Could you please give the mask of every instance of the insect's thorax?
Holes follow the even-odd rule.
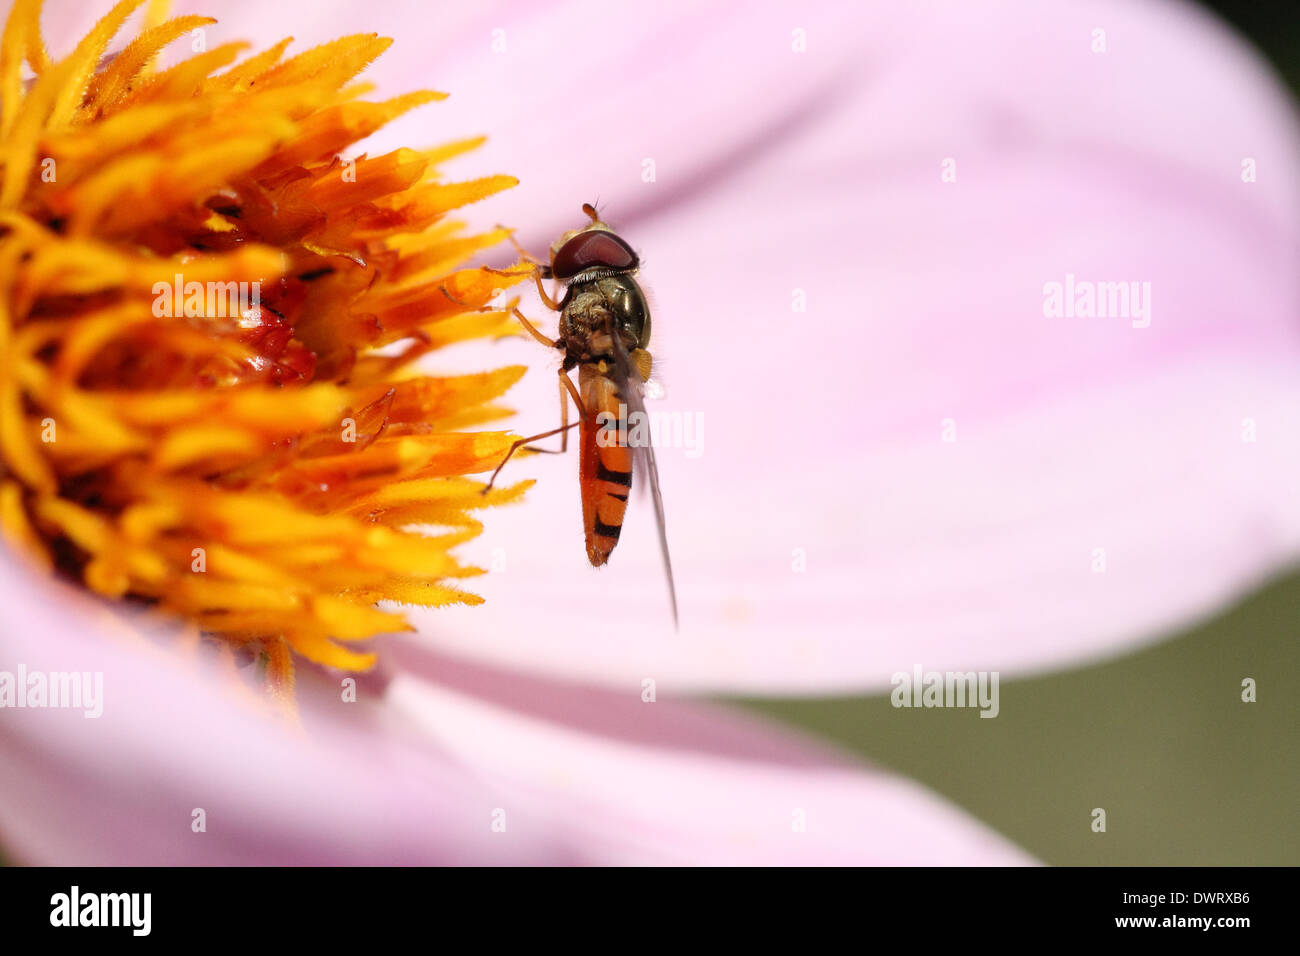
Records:
[[[564,368],[569,369],[578,365],[603,360],[612,361],[614,353],[610,336],[614,331],[620,334],[625,350],[630,351],[647,346],[650,335],[650,315],[644,294],[633,275],[626,273],[577,280],[570,284],[564,298],[559,326],[560,340],[565,350]]]

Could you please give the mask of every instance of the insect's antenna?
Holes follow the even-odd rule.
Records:
[[[597,223],[600,221],[596,206],[595,204],[589,203],[584,203],[582,207],[583,212],[590,217],[593,223]]]

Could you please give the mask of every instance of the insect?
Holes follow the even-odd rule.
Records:
[[[485,494],[516,449],[528,447],[530,442],[558,434],[562,435],[560,453],[566,452],[569,428],[579,427],[580,485],[588,560],[595,567],[605,565],[619,540],[634,473],[648,482],[654,504],[660,544],[675,625],[677,606],[657,468],[650,440],[631,440],[631,434],[649,434],[645,427],[629,433],[629,414],[637,424],[649,422],[641,393],[651,372],[652,358],[647,350],[652,326],[647,300],[636,278],[640,260],[635,251],[602,220],[591,203],[581,207],[591,222],[583,228],[566,232],[551,246],[549,266],[532,259],[532,275],[544,305],[560,313],[558,338],[548,339],[514,306],[513,313],[533,339],[563,354],[559,375],[561,427],[514,442],[484,488]],[[558,302],[543,288],[542,279],[556,279],[567,285]],[[570,398],[578,411],[579,420],[571,426],[568,416]],[[568,372],[578,369],[577,387]]]

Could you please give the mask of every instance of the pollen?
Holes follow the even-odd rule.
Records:
[[[52,62],[40,34],[40,2],[16,0],[0,40],[0,523],[10,546],[105,597],[159,610],[224,648],[253,655],[279,693],[292,688],[295,657],[354,672],[374,665],[367,638],[410,628],[402,607],[481,603],[463,584],[482,570],[458,561],[454,550],[482,530],[475,510],[519,499],[528,483],[483,494],[472,475],[492,469],[512,444],[509,432],[473,430],[511,414],[495,401],[524,373],[521,366],[443,378],[419,373],[416,364],[454,342],[513,334],[510,312],[491,303],[520,276],[464,267],[467,260],[509,236],[504,228],[477,234],[453,217],[457,209],[516,184],[508,175],[446,182],[439,167],[480,141],[343,158],[354,144],[409,110],[444,98],[430,90],[377,100],[356,76],[392,42],[374,35],[348,36],[289,58],[289,39],[258,53],[239,42],[204,48],[205,16],[164,17],[162,3],[149,4],[141,32],[109,55],[109,45],[142,0],[122,0],[63,59]],[[154,66],[160,51],[179,40],[188,56],[164,71]]]

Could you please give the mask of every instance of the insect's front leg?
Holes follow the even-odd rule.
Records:
[[[553,278],[550,267],[535,262],[530,272],[531,277],[534,281],[540,297],[544,304],[552,311],[562,311],[561,300],[549,295],[542,284],[542,280]],[[493,274],[514,277],[521,275],[519,271],[502,270],[484,266],[483,270]]]
[[[547,294],[541,283],[543,279],[553,279],[551,267],[542,261],[531,255],[514,237],[513,233],[507,234],[507,239],[519,254],[521,258],[533,266],[532,277],[536,283],[542,301],[553,311],[560,311],[559,301]],[[499,270],[489,269],[489,271],[500,274],[509,274]]]
[[[499,230],[505,230],[507,233],[507,240],[519,254],[522,259],[538,268],[549,272],[549,267],[541,260],[535,257],[530,253],[514,238],[514,231],[498,223],[495,228]]]

